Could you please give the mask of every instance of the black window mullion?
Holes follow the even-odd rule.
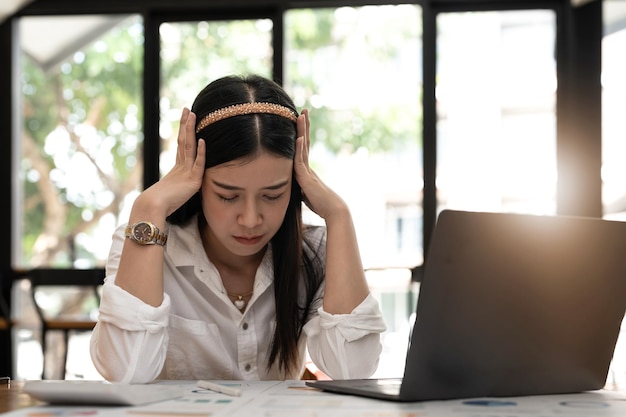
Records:
[[[284,22],[284,18],[285,10],[282,8],[277,8],[271,17],[273,22],[272,39],[273,56],[272,57],[272,76],[275,81],[282,85],[284,80],[284,53],[285,55],[284,47],[285,43]]]
[[[15,132],[17,128],[17,107],[19,86],[18,79],[18,66],[15,49],[17,34],[13,19],[8,19],[0,24],[0,62],[4,62],[0,67],[0,91],[4,92],[0,97],[0,125],[4,130],[3,139],[0,143],[0,154],[2,158],[0,165],[0,183],[5,195],[4,203],[0,209],[0,226],[5,231],[0,246],[0,303],[5,303],[7,311],[0,311],[1,313],[10,315],[4,318],[10,321],[11,291],[14,278],[11,263],[13,255],[13,210],[14,204],[12,191],[13,187],[13,177],[18,169],[13,165],[14,143]],[[0,335],[0,376],[8,376],[13,378],[13,348],[11,331],[1,330]]]
[[[437,120],[435,90],[436,86],[436,14],[429,4],[425,4],[422,9],[423,43],[422,49],[423,53],[422,61],[423,81],[423,208],[423,250],[425,259],[436,220],[437,201],[436,192],[437,139]]]
[[[144,175],[143,183],[145,189],[159,180],[160,176],[159,170],[160,150],[159,117],[160,60],[160,50],[159,23],[152,14],[148,13],[144,15],[144,68],[143,79],[144,95],[143,99],[144,107],[144,129],[143,152]]]

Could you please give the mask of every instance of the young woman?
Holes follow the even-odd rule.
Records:
[[[317,367],[332,378],[365,378],[376,370],[381,349],[380,333],[386,330],[378,304],[368,291],[350,212],[345,202],[319,179],[309,166],[309,118],[306,109],[299,116],[292,101],[278,84],[258,76],[221,78],[209,84],[198,95],[191,109],[182,111],[175,166],[161,180],[144,191],[134,202],[128,224],[116,230],[111,248],[98,321],[91,340],[91,359],[106,380],[137,383],[161,379],[298,379],[303,372],[306,350]],[[325,221],[325,226],[309,227],[302,225],[302,201]]]

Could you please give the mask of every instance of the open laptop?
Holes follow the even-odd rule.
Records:
[[[403,378],[319,381],[307,381],[307,385],[334,392],[398,401],[411,401],[569,393],[599,389],[604,386],[620,328],[626,309],[626,223],[587,218],[451,211],[440,213],[434,232],[419,293],[416,315]]]

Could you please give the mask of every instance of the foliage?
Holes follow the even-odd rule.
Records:
[[[138,191],[141,181],[142,109],[143,35],[142,22],[137,16],[123,21],[97,40],[77,51],[52,72],[46,73],[27,57],[23,59],[21,87],[23,94],[23,156],[21,170],[23,185],[22,263],[33,266],[41,264],[66,266],[78,261],[99,265],[104,260],[93,248],[104,240],[96,232],[102,219],[110,216],[117,224],[127,196]],[[314,116],[313,137],[315,144],[335,153],[365,148],[372,152],[387,152],[419,138],[419,120],[406,111],[403,103],[396,103],[388,97],[409,94],[412,102],[418,103],[418,94],[393,84],[393,74],[406,63],[406,54],[417,56],[419,23],[405,17],[406,5],[377,7],[291,10],[286,13],[286,37],[285,86],[300,108],[308,108]],[[160,101],[162,148],[166,152],[174,147],[180,112],[208,82],[228,73],[257,73],[271,77],[272,49],[272,23],[270,19],[165,23],[161,25],[161,97]],[[328,80],[336,80],[341,91],[327,85]],[[373,100],[376,94],[384,94],[382,100]],[[379,18],[382,10],[388,18]]]
[[[413,5],[330,9],[302,9],[289,11],[286,20],[286,47],[288,51],[286,88],[295,96],[301,107],[312,109],[316,123],[313,138],[332,152],[349,151],[353,152],[362,147],[372,152],[387,152],[402,146],[402,144],[420,137],[418,130],[419,122],[391,97],[404,94],[418,104],[419,92],[411,95],[411,85],[404,83],[407,89],[399,91],[387,90],[379,86],[388,85],[398,68],[406,63],[406,49],[412,49],[411,56],[417,57],[419,42],[418,22],[406,17],[417,11]],[[342,97],[334,97],[340,88]],[[333,87],[325,86],[330,79]],[[414,86],[419,84],[416,77]]]
[[[22,165],[24,211],[22,229],[23,263],[28,265],[55,264],[67,266],[79,258],[94,264],[99,262],[90,251],[76,245],[76,237],[96,226],[99,220],[107,213],[116,215],[120,208],[120,199],[138,184],[125,184],[137,167],[137,155],[142,139],[141,85],[143,32],[141,22],[134,18],[124,21],[97,41],[75,53],[52,72],[46,73],[29,57],[23,56],[22,84],[24,121],[22,139],[23,160]]]

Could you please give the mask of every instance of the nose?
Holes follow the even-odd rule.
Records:
[[[247,228],[251,229],[257,226],[262,223],[262,219],[263,217],[256,203],[253,199],[246,200],[242,211],[238,217],[238,224]]]

